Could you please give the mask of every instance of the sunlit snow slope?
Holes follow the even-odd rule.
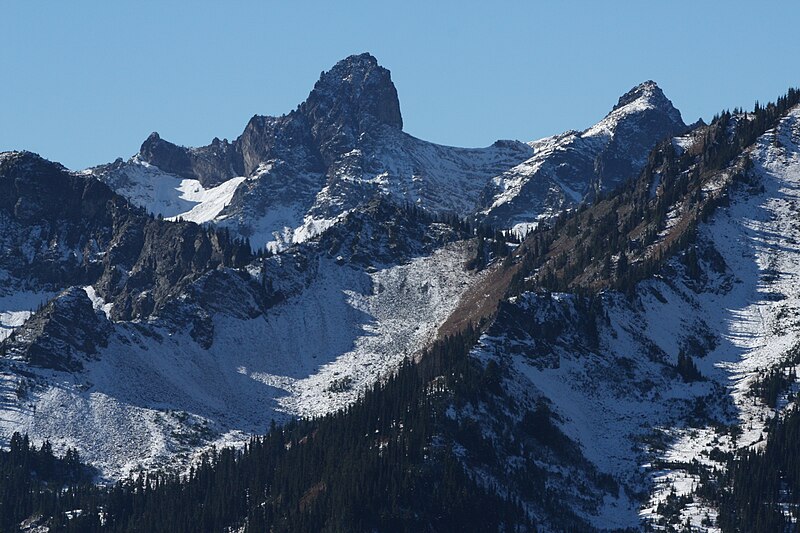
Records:
[[[145,208],[148,212],[170,219],[181,219],[198,223],[213,221],[231,201],[237,188],[246,178],[234,177],[214,187],[206,188],[197,180],[183,178],[170,174],[134,157],[131,161],[106,177],[108,184],[120,194],[129,199],[134,205]]]

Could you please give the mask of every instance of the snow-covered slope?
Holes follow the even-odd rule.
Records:
[[[800,196],[800,111],[796,107],[777,127],[760,138],[749,154],[753,164],[745,182],[733,182],[732,172],[723,171],[706,179],[705,191],[728,189],[731,205],[718,208],[708,221],[700,225],[689,257],[687,250],[667,262],[659,275],[639,283],[631,298],[611,291],[602,294],[600,310],[590,314],[574,295],[524,293],[505,307],[472,355],[485,362],[495,361],[508,372],[505,386],[519,406],[535,409],[543,400],[552,409],[557,425],[578,447],[591,466],[537,457],[538,464],[561,482],[555,489],[573,510],[597,528],[661,528],[665,509],[677,507],[681,525],[688,520],[697,531],[718,531],[714,506],[695,493],[700,483],[698,464],[718,468],[726,466],[720,452],[762,446],[766,425],[776,412],[753,392],[753,383],[770,369],[778,367],[800,343],[800,330],[795,320],[800,302],[800,226],[796,219]],[[526,454],[504,443],[494,424],[486,423],[488,434],[508,455],[508,465],[525,464]],[[610,475],[617,484],[585,493],[596,472]],[[689,357],[701,374],[699,378],[680,373],[679,357]],[[486,416],[465,410],[452,415],[461,418]],[[784,392],[776,407],[784,409],[788,403]],[[495,473],[482,471],[489,481]]]
[[[231,204],[222,211],[215,222],[249,239],[254,248],[267,247],[276,251],[294,243],[303,242],[325,230],[344,214],[378,196],[385,196],[399,205],[412,204],[434,213],[454,213],[466,216],[472,212],[487,181],[494,175],[524,159],[532,153],[526,144],[514,142],[499,142],[487,148],[471,149],[448,147],[422,141],[391,127],[382,127],[375,141],[365,141],[365,145],[344,154],[331,164],[326,173],[299,171],[284,162],[271,162],[261,165],[237,192]]]
[[[134,204],[145,209],[150,213],[156,214],[168,219],[181,219],[198,223],[203,223],[215,220],[223,209],[230,203],[237,188],[245,179],[244,177],[233,177],[214,187],[206,188],[198,180],[183,178],[162,171],[135,156],[126,165],[119,161],[99,171],[83,171],[87,175],[94,175],[102,179],[118,193],[127,198]]]
[[[440,322],[452,311],[460,295],[476,275],[462,270],[470,251],[465,243],[456,243],[427,256],[369,274],[358,268],[338,264],[332,259],[319,258],[311,283],[297,294],[250,319],[221,311],[212,316],[214,341],[206,350],[184,330],[171,327],[169,319],[141,323],[116,322],[107,346],[100,349],[77,373],[42,369],[20,361],[6,360],[1,374],[3,403],[16,405],[0,418],[0,433],[5,440],[15,431],[25,431],[37,442],[48,437],[57,449],[72,445],[108,478],[122,477],[139,468],[181,464],[211,444],[242,443],[252,434],[264,433],[271,420],[324,414],[348,404],[397,366],[405,356],[412,356],[432,339]],[[96,311],[103,313],[103,302],[95,298]]]
[[[366,147],[345,153],[329,167],[327,174],[294,167],[282,161],[269,161],[258,166],[248,178],[234,177],[211,189],[204,189],[198,180],[182,178],[166,173],[134,156],[129,162],[87,171],[103,180],[117,192],[148,211],[169,218],[180,218],[200,223],[212,222],[248,239],[254,249],[280,250],[318,235],[344,214],[379,195],[389,198],[400,205],[411,203],[434,213],[453,213],[465,216],[474,213],[486,184],[492,177],[522,161],[533,153],[530,147],[520,142],[503,141],[486,148],[471,149],[443,146],[420,140],[395,129],[386,127],[377,141]]]

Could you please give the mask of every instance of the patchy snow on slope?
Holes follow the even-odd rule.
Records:
[[[109,320],[111,317],[111,311],[113,307],[113,303],[106,303],[104,299],[97,294],[93,286],[85,286],[84,290],[92,303],[94,310],[102,312]]]
[[[463,268],[465,257],[462,242],[437,251],[433,255],[414,259],[409,264],[397,266],[371,274],[372,293],[346,291],[349,307],[370,320],[360,322],[359,331],[351,348],[320,368],[313,375],[286,383],[291,395],[279,400],[282,408],[295,415],[316,416],[338,409],[352,402],[376,381],[394,370],[404,358],[416,355],[417,351],[432,341],[439,326],[454,310],[460,296],[479,274],[468,274]],[[331,385],[337,383],[345,385],[335,390],[331,391]]]
[[[280,252],[295,244],[304,243],[323,233],[347,215],[347,211],[332,218],[315,217],[311,215],[304,214],[299,206],[289,206],[277,205],[270,208],[265,215],[253,218],[248,224],[246,235],[254,250],[265,249],[274,253]],[[219,227],[232,227],[224,218],[219,223]]]
[[[13,360],[0,365],[0,401],[17,408],[4,410],[0,422],[0,438],[8,439],[14,431],[26,431],[36,443],[48,437],[58,451],[72,445],[109,480],[123,477],[142,468],[184,468],[198,453],[212,445],[243,444],[251,435],[264,433],[272,420],[283,421],[290,417],[323,415],[351,403],[379,379],[394,371],[405,356],[413,356],[431,340],[440,324],[452,311],[475,275],[462,269],[470,254],[466,243],[454,243],[427,256],[371,273],[325,258],[320,260],[316,276],[301,293],[269,309],[265,315],[244,319],[219,313],[213,316],[213,345],[205,350],[183,329],[174,330],[157,320],[146,323],[114,322],[114,333],[96,358],[85,362],[84,371],[72,374],[41,369]],[[85,289],[96,309],[106,312],[107,306],[89,286]]]
[[[562,135],[548,137],[529,143],[535,152],[531,158],[512,168],[502,174],[492,178],[492,182],[500,192],[495,196],[491,205],[485,212],[490,210],[510,201],[521,193],[523,186],[542,166],[556,151],[562,151],[573,141],[578,132],[568,132]]]
[[[613,137],[618,123],[626,117],[632,114],[638,113],[655,108],[652,98],[652,93],[645,90],[644,94],[632,101],[622,106],[615,109],[600,121],[583,132],[582,137]]]
[[[609,139],[615,136],[619,123],[631,115],[635,115],[662,108],[670,115],[672,120],[682,123],[679,112],[673,108],[656,84],[652,81],[646,81],[633,89],[621,98],[617,106],[601,121],[584,131],[582,135],[585,138],[600,137]]]
[[[532,221],[541,215],[553,215],[566,205],[574,205],[583,201],[592,190],[592,186],[609,184],[593,182],[599,176],[595,160],[611,145],[614,138],[623,145],[634,146],[632,131],[643,135],[642,128],[646,128],[650,121],[637,122],[636,116],[651,111],[661,109],[676,123],[682,123],[679,115],[653,82],[646,82],[634,89],[636,97],[613,110],[600,121],[582,132],[571,131],[529,143],[535,152],[529,159],[493,177],[490,183],[492,198],[482,212],[485,216],[506,209],[514,202],[523,204],[513,209],[522,211],[514,214],[512,224]],[[635,169],[645,165],[648,150],[641,147],[628,154]],[[620,141],[618,132],[623,125],[624,139]]]
[[[322,233],[350,211],[380,195],[387,197],[398,205],[411,204],[434,213],[456,214],[465,217],[475,213],[485,186],[491,178],[527,159],[533,152],[530,146],[517,141],[499,141],[486,148],[462,148],[439,145],[421,140],[392,128],[387,128],[367,147],[355,149],[343,154],[331,165],[327,175],[299,171],[282,162],[263,163],[247,181],[231,205],[217,216],[215,222],[249,239],[252,247],[280,251],[292,245],[304,242]]]
[[[440,145],[424,141],[403,133],[386,136],[375,153],[383,165],[378,175],[366,175],[365,178],[374,180],[383,192],[399,203],[409,202],[435,212],[452,212],[464,216],[474,212],[479,203],[480,196],[490,179],[522,162],[533,155],[533,151],[529,145],[514,141],[499,141],[485,148],[463,148]]]
[[[741,432],[735,444],[737,449],[763,446],[767,423],[777,413],[752,396],[750,389],[759,372],[775,367],[800,340],[800,325],[791,319],[800,312],[800,224],[797,220],[800,193],[800,109],[794,109],[780,124],[776,131],[769,132],[759,139],[750,157],[765,190],[740,193],[731,207],[714,218],[713,222],[703,228],[706,238],[715,243],[739,282],[723,297],[709,295],[701,300],[702,310],[709,318],[709,324],[719,324],[722,345],[703,361],[701,371],[728,384],[731,398],[737,410],[737,421]],[[705,427],[705,438],[677,438],[665,455],[701,461],[716,446],[731,450],[734,445],[730,438],[721,437]],[[643,511],[644,516],[653,517],[657,503],[671,490],[686,491],[686,472],[679,469],[667,473],[657,481],[650,507]],[[683,514],[699,527],[703,516],[698,510],[686,509]]]
[[[783,120],[777,133],[769,132],[759,139],[751,155],[760,186],[734,188],[730,207],[719,208],[709,221],[699,226],[697,248],[704,275],[700,281],[689,278],[679,257],[670,260],[668,274],[639,283],[635,300],[607,292],[603,298],[607,319],[599,320],[599,347],[587,347],[579,332],[563,331],[544,359],[529,341],[512,336],[483,338],[475,355],[504,357],[518,386],[535,396],[543,394],[562,421],[562,431],[578,444],[586,457],[601,471],[613,475],[629,498],[607,499],[603,507],[585,515],[597,528],[639,528],[642,520],[655,530],[663,529],[659,505],[685,495],[678,514],[698,531],[716,532],[716,510],[694,493],[700,481],[691,464],[725,467],[713,459],[715,447],[722,451],[763,446],[766,425],[776,413],[752,394],[751,387],[758,374],[776,366],[800,340],[800,278],[800,108]],[[675,369],[680,353],[691,356],[704,379],[687,383]],[[517,306],[533,306],[542,317],[554,306],[527,294],[517,300]],[[731,427],[741,428],[737,439],[733,440]],[[567,306],[567,297],[553,298]],[[644,503],[637,495],[650,494]],[[778,408],[788,405],[784,396]]]
[[[169,217],[173,220],[179,218],[199,224],[214,220],[230,202],[236,189],[247,178],[241,177],[234,177],[213,188],[205,189],[198,180],[182,179],[180,185],[175,189],[179,194],[179,198],[196,204],[189,211]]]
[[[696,141],[695,137],[693,133],[692,133],[672,138],[672,144],[676,151],[679,156],[686,152]]]

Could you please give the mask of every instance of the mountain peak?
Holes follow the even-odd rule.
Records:
[[[672,102],[665,96],[658,84],[650,79],[634,87],[619,98],[618,103],[614,106],[613,110],[617,110],[638,100],[643,100],[655,107],[667,107],[672,108]]]
[[[17,151],[0,152],[0,175],[8,176],[10,175],[32,177],[57,172],[66,171],[67,169],[59,163],[50,161],[40,156],[39,154],[25,150]]]
[[[191,164],[185,149],[161,138],[157,132],[152,132],[142,144],[139,151],[139,159],[155,165],[165,172],[172,173],[183,177],[190,178],[194,177],[190,170]]]
[[[364,68],[375,68],[380,66],[376,58],[368,52],[365,52],[360,54],[353,54],[337,62],[329,72],[332,72],[338,69],[345,68],[361,67]]]
[[[352,55],[336,63],[330,70],[323,72],[305,103],[301,105],[301,110],[315,123],[346,122],[357,121],[353,126],[362,131],[373,124],[383,124],[402,129],[402,120],[397,92],[391,78],[390,71],[379,65],[377,59],[368,52],[356,55]]]

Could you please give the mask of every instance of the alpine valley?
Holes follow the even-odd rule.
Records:
[[[347,57],[322,74],[306,100],[285,116],[253,116],[238,138],[187,149],[152,133],[131,158],[75,172],[27,151],[0,154],[0,531],[502,531],[796,531],[800,509],[800,410],[796,407],[800,350],[800,92],[793,89],[770,104],[728,111],[689,126],[654,81],[646,81],[624,94],[605,117],[590,128],[527,142],[500,140],[485,148],[458,148],[433,144],[404,133],[398,95],[389,73],[369,53]]]

